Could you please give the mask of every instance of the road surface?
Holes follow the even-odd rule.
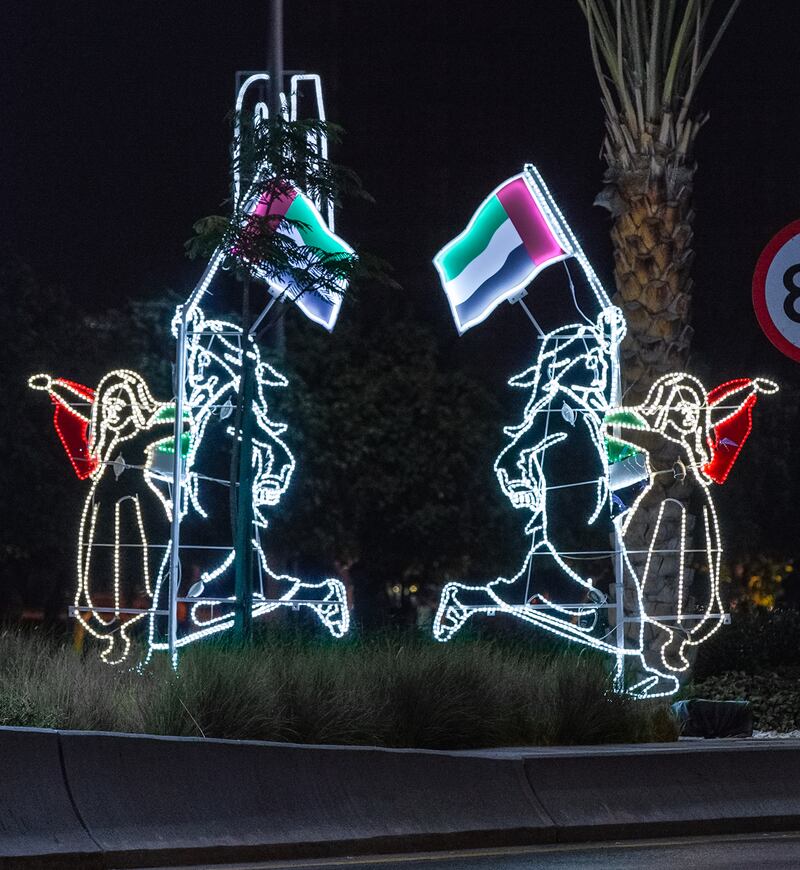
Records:
[[[707,837],[593,844],[560,845],[477,852],[450,852],[420,855],[370,857],[214,865],[214,870],[474,870],[616,870],[677,870],[681,868],[700,870],[795,870],[800,867],[800,833]],[[193,870],[208,870],[209,865],[199,865]]]

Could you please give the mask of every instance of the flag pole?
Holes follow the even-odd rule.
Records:
[[[172,510],[170,536],[170,552],[168,622],[168,646],[170,662],[174,669],[177,665],[177,601],[179,590],[181,568],[180,555],[180,536],[183,472],[181,451],[183,430],[183,412],[185,393],[186,341],[188,328],[187,304],[182,305],[178,329],[175,372],[175,412],[173,442],[173,467]]]
[[[519,298],[519,303],[536,329],[540,337],[544,338],[545,334],[540,325],[526,304],[523,298]]]
[[[270,32],[267,68],[270,75],[270,115],[274,120],[281,116],[283,109],[281,101],[281,94],[283,90],[284,70],[284,49],[283,0],[268,0],[270,7],[270,17],[269,28]],[[282,318],[276,321],[273,342],[274,349],[279,359],[283,357],[285,350],[285,326]]]

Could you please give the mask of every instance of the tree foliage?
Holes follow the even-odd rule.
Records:
[[[428,583],[440,583],[450,576],[486,578],[501,565],[507,565],[521,536],[497,489],[491,463],[502,438],[497,400],[481,382],[449,367],[442,357],[432,329],[411,317],[401,299],[390,300],[391,290],[372,288],[370,311],[351,305],[337,330],[336,342],[294,319],[289,344],[294,350],[286,367],[291,389],[276,397],[280,418],[289,423],[288,440],[299,462],[295,481],[274,524],[275,537],[292,551],[323,564],[361,560],[392,583],[410,575]]]
[[[210,256],[217,250],[223,250],[235,266],[247,274],[257,267],[262,276],[286,286],[290,298],[295,299],[307,292],[316,291],[328,296],[342,296],[345,284],[355,276],[359,260],[356,255],[339,252],[328,253],[313,246],[299,243],[296,231],[306,229],[307,224],[275,210],[276,204],[298,187],[320,203],[338,205],[344,195],[369,199],[356,173],[327,159],[322,143],[339,141],[340,129],[326,121],[310,120],[288,121],[279,116],[253,124],[243,116],[237,119],[232,169],[238,185],[230,216],[210,215],[194,223],[195,236],[185,244],[189,257]],[[253,210],[258,201],[264,213],[260,216],[254,215]]]
[[[642,154],[658,149],[672,151],[678,163],[686,160],[705,116],[692,116],[693,104],[699,84],[714,52],[741,1],[732,0],[721,22],[714,27],[711,18],[714,0],[577,0],[587,19],[592,57],[602,93],[607,133],[604,151],[610,164],[619,163],[621,168],[634,168]]]

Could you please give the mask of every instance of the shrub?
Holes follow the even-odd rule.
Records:
[[[177,675],[165,665],[164,656],[140,674],[104,666],[91,652],[85,658],[45,637],[10,633],[0,635],[0,716],[1,724],[298,742],[452,749],[523,745],[614,743],[676,739],[676,729],[665,704],[639,702],[612,693],[609,659],[586,651],[534,652],[525,643],[470,639],[444,645],[409,634],[386,634],[338,642],[271,630],[246,649],[218,640],[185,651]]]
[[[773,730],[785,732],[800,728],[800,670],[794,669],[784,673],[764,672],[756,674],[734,671],[697,681],[691,689],[693,695],[714,700],[748,700],[752,706],[754,728],[758,730]]]
[[[733,611],[730,626],[723,626],[715,635],[699,648],[694,674],[697,680],[732,671],[753,673],[766,669],[788,666],[800,666],[800,610],[768,610],[760,608]]]

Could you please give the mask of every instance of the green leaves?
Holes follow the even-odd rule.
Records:
[[[222,244],[229,229],[230,219],[220,215],[210,215],[195,222],[192,227],[195,235],[184,243],[184,248],[188,259],[209,259],[217,248]]]
[[[699,124],[690,115],[698,85],[741,0],[732,0],[722,20],[712,21],[713,0],[596,0],[576,0],[587,19],[592,56],[606,113],[609,143],[613,148],[646,153],[657,147],[674,148],[687,157]]]

